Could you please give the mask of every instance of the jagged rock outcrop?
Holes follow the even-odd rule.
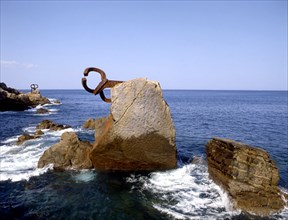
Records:
[[[31,134],[25,133],[20,136],[17,141],[16,144],[19,145],[23,143],[28,140],[31,140],[39,138],[40,136],[44,134],[44,132],[43,132],[39,129],[35,131],[35,134]]]
[[[46,98],[42,96],[41,95],[39,91],[38,92],[34,91],[31,93],[24,94],[15,89],[7,87],[5,83],[0,83],[0,111],[23,111],[28,109],[32,107],[36,107],[37,105],[41,105],[50,103],[50,101]]]
[[[31,102],[32,103],[32,107],[36,107],[38,105],[51,104],[51,102],[45,97],[41,96],[40,91],[36,89],[37,90],[33,90],[33,91],[26,94]]]
[[[86,129],[94,130],[95,128],[95,120],[91,118],[90,118],[86,121],[85,121],[82,127]]]
[[[66,132],[62,134],[60,142],[54,145],[44,152],[44,153],[41,157],[38,162],[38,168],[42,168],[49,164],[54,164],[54,168],[57,169],[75,168],[78,169],[88,169],[92,168],[92,164],[89,155],[90,151],[93,145],[86,141],[80,141],[76,133],[72,132]]]
[[[96,120],[95,125],[95,143],[90,155],[91,160],[95,169],[102,170],[146,170],[150,171],[155,170],[171,169],[176,168],[177,162],[175,139],[176,134],[169,107],[162,97],[162,92],[159,83],[142,78],[131,80],[117,85],[111,89],[111,112],[108,117]]]
[[[278,169],[273,161],[267,152],[259,148],[252,147],[242,143],[226,139],[214,138],[206,144],[206,153],[208,164],[208,168],[209,174],[215,182],[222,186],[228,193],[234,202],[236,207],[247,212],[258,215],[270,215],[284,208],[284,202],[281,198],[281,192],[277,186],[278,185],[279,177]]]
[[[40,135],[30,135],[26,133],[23,134],[19,137],[18,138],[17,143],[16,141],[17,145],[19,145],[28,140],[30,140],[35,139],[40,137]]]
[[[36,126],[36,129],[48,129],[54,131],[66,129],[72,127],[68,125],[57,124],[54,122],[50,120],[43,120],[41,123]]]

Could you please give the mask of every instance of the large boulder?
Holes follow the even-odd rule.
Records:
[[[169,107],[162,96],[162,91],[158,82],[150,81],[144,78],[137,79],[128,81],[117,85],[111,89],[111,112],[108,117],[96,120],[95,125],[95,142],[90,155],[91,160],[95,169],[102,170],[120,170],[125,171],[144,170],[148,171],[170,169],[176,168],[177,164],[177,157],[175,141],[176,134]]]
[[[206,144],[206,153],[208,164],[208,171],[213,180],[224,188],[232,198],[235,206],[246,212],[259,215],[270,215],[284,208],[284,202],[281,198],[281,192],[278,187],[279,176],[278,169],[273,161],[267,152],[259,148],[252,147],[242,143],[226,139],[214,138]]]
[[[84,169],[88,169],[92,168],[92,164],[89,158],[89,153],[92,148],[92,144],[86,141],[80,141],[76,133],[72,132],[66,132],[62,134],[60,142],[47,149],[41,157],[38,162],[38,168],[42,168],[49,164],[53,164],[55,169],[64,169],[69,168]]]
[[[0,83],[0,111],[23,111],[28,109],[32,107],[36,107],[37,105],[41,105],[50,103],[50,101],[46,98],[42,96],[41,95],[39,91],[37,93],[35,92],[24,94],[15,89],[8,87],[7,87],[5,83]]]

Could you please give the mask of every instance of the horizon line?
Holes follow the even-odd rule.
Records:
[[[271,91],[271,92],[275,91],[275,92],[279,91],[288,92],[288,89],[285,90],[281,89],[164,89],[160,88],[164,91],[166,90],[167,91],[171,90],[172,91],[256,91],[254,92],[259,91],[259,92],[264,91]],[[85,91],[85,89],[53,89],[49,89],[45,88],[43,89],[39,89],[40,91],[43,90],[81,90]],[[17,89],[20,90],[32,90],[30,89]],[[110,89],[105,89],[108,90]]]

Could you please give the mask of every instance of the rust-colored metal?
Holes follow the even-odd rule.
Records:
[[[36,89],[37,91],[38,85],[39,84],[32,84],[30,85],[31,91],[31,92],[35,91]]]
[[[104,71],[98,68],[94,67],[89,67],[84,70],[84,76],[87,76],[88,76],[90,72],[98,72],[101,76],[101,81],[97,86],[95,89],[92,89],[87,86],[87,79],[85,78],[86,77],[82,78],[82,84],[85,90],[89,92],[89,93],[93,93],[95,95],[100,94],[101,99],[106,102],[111,103],[111,99],[105,97],[104,92],[103,92],[105,88],[112,88],[116,85],[123,82],[124,81],[108,80],[106,77],[106,75]]]

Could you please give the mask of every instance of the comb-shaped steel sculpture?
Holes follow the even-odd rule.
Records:
[[[101,99],[106,102],[111,103],[111,99],[105,97],[104,93],[104,89],[107,88],[112,88],[116,85],[123,82],[124,81],[108,80],[106,77],[106,75],[104,71],[98,68],[94,67],[89,67],[84,70],[84,76],[87,76],[88,76],[90,72],[98,72],[101,76],[101,81],[97,86],[95,89],[92,89],[87,86],[87,79],[84,77],[82,79],[82,84],[84,88],[87,92],[92,93],[95,95],[100,94]]]

